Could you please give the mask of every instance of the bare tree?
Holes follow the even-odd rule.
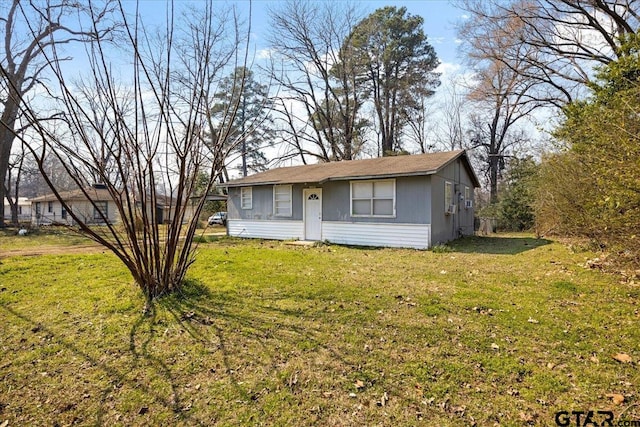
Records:
[[[41,85],[48,66],[44,55],[55,46],[61,46],[76,42],[86,43],[100,38],[104,40],[113,32],[115,26],[102,24],[110,14],[113,4],[109,1],[104,2],[101,8],[89,12],[89,8],[76,1],[62,0],[54,2],[48,1],[38,3],[14,0],[0,4],[0,25],[2,41],[0,52],[0,99],[3,109],[0,119],[0,200],[4,200],[9,161],[16,133],[21,133],[20,111],[29,93]],[[87,17],[90,12],[97,23],[91,28],[86,30],[73,27],[73,17]],[[0,227],[4,225],[4,202],[0,207]],[[66,57],[59,57],[58,60],[66,60]]]
[[[361,15],[352,4],[337,2],[316,2],[301,0],[291,0],[270,12],[272,32],[269,37],[276,58],[282,65],[282,70],[273,70],[273,80],[281,86],[279,106],[281,115],[279,121],[284,124],[285,142],[292,144],[294,153],[304,158],[311,156],[323,161],[350,160],[357,156],[363,143],[362,134],[363,122],[357,118],[362,101],[350,46],[346,41]]]
[[[468,99],[474,102],[475,113],[471,115],[471,140],[468,148],[475,150],[480,149],[480,158],[486,166],[485,170],[489,179],[491,204],[498,201],[498,181],[505,164],[505,158],[509,156],[511,151],[525,142],[526,135],[518,125],[524,122],[538,105],[537,102],[529,101],[525,99],[529,91],[534,84],[519,75],[498,61],[477,72],[478,85],[468,94]]]
[[[586,84],[592,80],[594,66],[607,64],[619,57],[621,44],[627,35],[636,33],[640,25],[640,12],[637,0],[460,0],[455,3],[471,15],[460,27],[461,39],[468,42],[468,54],[502,63],[527,79],[540,83],[535,92],[536,97],[547,104],[562,106],[584,93]],[[495,49],[495,41],[499,41],[500,49]]]
[[[150,308],[155,297],[181,289],[188,268],[194,261],[194,237],[205,198],[220,173],[229,150],[236,148],[226,140],[237,106],[230,106],[224,119],[217,124],[218,131],[214,141],[205,141],[203,137],[208,122],[209,98],[223,74],[246,60],[246,50],[240,49],[241,31],[238,21],[216,11],[212,1],[198,5],[197,15],[192,12],[186,20],[178,21],[173,12],[176,5],[168,4],[166,26],[159,31],[159,39],[146,32],[137,7],[131,18],[127,8],[136,4],[117,2],[117,12],[126,36],[118,45],[129,54],[121,62],[129,66],[124,73],[113,64],[112,48],[99,34],[86,50],[89,74],[82,82],[81,90],[70,84],[60,64],[58,50],[50,37],[39,42],[51,46],[51,54],[43,53],[60,99],[60,115],[64,118],[53,124],[40,121],[34,108],[23,102],[21,113],[34,129],[34,141],[24,141],[37,161],[41,173],[80,231],[112,251],[126,266],[146,297],[146,309]],[[89,219],[62,197],[45,168],[45,161],[49,155],[59,159],[95,212]],[[89,6],[90,19],[88,31],[95,31],[102,12]],[[208,179],[200,196],[192,199],[202,171],[206,171]],[[159,203],[169,208],[170,216],[163,226],[157,209]],[[117,212],[117,222],[106,209],[105,191]],[[96,180],[99,188],[91,187],[86,177]],[[103,225],[92,225],[93,218]]]
[[[437,128],[435,140],[437,144],[450,150],[462,149],[466,147],[466,118],[468,114],[467,104],[468,104],[465,91],[467,84],[460,76],[454,76],[445,84],[440,88],[444,89],[444,95],[438,107],[441,115],[441,120],[436,124]]]
[[[20,186],[26,154],[25,152],[25,148],[22,144],[20,152],[13,153],[8,163],[7,174],[4,191],[10,208],[11,224],[18,225],[19,223],[18,200],[20,192]]]
[[[475,149],[487,175],[490,189],[490,202],[495,203],[498,199],[498,183],[507,158],[515,153],[515,149],[523,146],[526,139],[526,134],[521,126],[537,108],[549,103],[548,93],[549,83],[531,77],[540,71],[533,61],[540,61],[544,56],[537,47],[531,45],[526,39],[528,35],[527,23],[519,16],[506,14],[499,19],[486,19],[484,28],[475,22],[468,22],[459,29],[464,42],[463,50],[466,54],[468,63],[475,72],[474,84],[466,98],[473,102],[474,112],[471,117],[471,137],[469,148]],[[490,2],[483,4],[468,0],[465,5],[476,12],[502,10],[515,3],[497,4]],[[520,4],[521,7],[535,7],[530,4]]]

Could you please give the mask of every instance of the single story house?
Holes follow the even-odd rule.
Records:
[[[398,247],[426,249],[437,243],[443,243],[474,232],[474,188],[481,186],[464,149],[446,152],[367,159],[278,168],[228,182],[228,234],[236,237],[322,241],[352,245]]]
[[[31,220],[31,201],[26,197],[18,197],[17,203],[18,217],[18,222],[26,222]],[[11,221],[11,207],[8,199],[4,198],[4,221]]]
[[[64,191],[59,192],[61,197],[73,212],[81,218],[86,224],[105,224],[104,217],[110,223],[114,223],[118,221],[119,217],[118,211],[112,198],[107,189],[99,187],[93,187],[85,190],[95,202],[95,206],[88,200],[83,191],[79,189]],[[74,225],[74,221],[62,204],[53,193],[31,199],[32,224],[36,226],[42,225],[55,224]]]
[[[78,189],[59,192],[61,197],[73,212],[81,218],[84,223],[88,224],[103,225],[107,222],[112,224],[119,221],[119,212],[116,204],[108,191],[104,186],[98,184],[85,190],[94,203],[90,202],[82,190]],[[74,225],[73,219],[55,195],[52,193],[32,199],[32,216],[31,220],[33,225],[61,224],[68,225]],[[168,196],[157,195],[155,207],[156,220],[160,223],[169,222],[174,217],[176,209],[176,199]],[[189,221],[193,214],[193,208],[189,202],[185,219]],[[136,201],[136,206],[140,209],[140,203]]]
[[[174,218],[177,206],[177,199],[169,196],[159,195],[156,195],[156,220],[160,223],[168,223]],[[195,207],[194,206],[195,201],[192,199],[188,199],[184,221],[189,221],[193,216]]]

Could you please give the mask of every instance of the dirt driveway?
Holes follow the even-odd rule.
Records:
[[[12,257],[23,256],[58,255],[78,254],[99,253],[105,253],[110,251],[97,243],[84,243],[77,245],[45,245],[20,248],[14,248],[7,250],[0,247],[0,259]],[[224,236],[226,232],[214,232],[212,233],[206,233],[205,236]]]
[[[60,246],[50,245],[6,250],[0,249],[0,259],[4,258],[22,256],[56,255],[75,254],[97,253],[106,251],[105,248],[97,244],[82,244],[84,245],[66,246]]]

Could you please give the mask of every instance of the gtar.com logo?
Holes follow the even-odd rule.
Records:
[[[590,411],[560,411],[555,414],[555,421],[557,426],[566,427],[570,426],[583,427],[609,426],[612,427],[640,427],[640,420],[624,420],[614,421],[614,413],[611,411]]]

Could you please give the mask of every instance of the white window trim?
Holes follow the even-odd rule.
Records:
[[[292,204],[292,185],[273,185],[273,215],[277,217],[293,217]],[[278,214],[276,208],[276,188],[287,188],[288,190],[289,198],[288,202],[289,214]]]
[[[350,181],[350,217],[371,218],[396,218],[396,179],[380,179],[378,180],[362,180]],[[390,215],[373,215],[373,206],[371,206],[371,210],[372,214],[368,215],[358,214],[353,214],[353,187],[354,183],[369,183],[382,182],[392,182],[393,186],[393,201],[392,199],[393,213]],[[371,202],[373,203],[374,198],[372,195]]]
[[[470,207],[468,201],[472,201],[472,199],[470,187],[466,186],[465,185],[464,200],[464,205],[465,209],[471,208],[473,204],[472,202]]]
[[[449,181],[445,181],[444,186],[444,210],[446,214],[448,214],[452,213],[449,209],[450,206],[455,204],[455,187],[453,182]],[[447,187],[450,187],[450,200],[447,200]]]
[[[252,187],[241,187],[240,190],[240,204],[241,209],[245,210],[249,210],[252,209]],[[248,204],[246,206],[245,203],[245,199],[248,200]],[[245,193],[246,192],[248,197],[245,197]]]

